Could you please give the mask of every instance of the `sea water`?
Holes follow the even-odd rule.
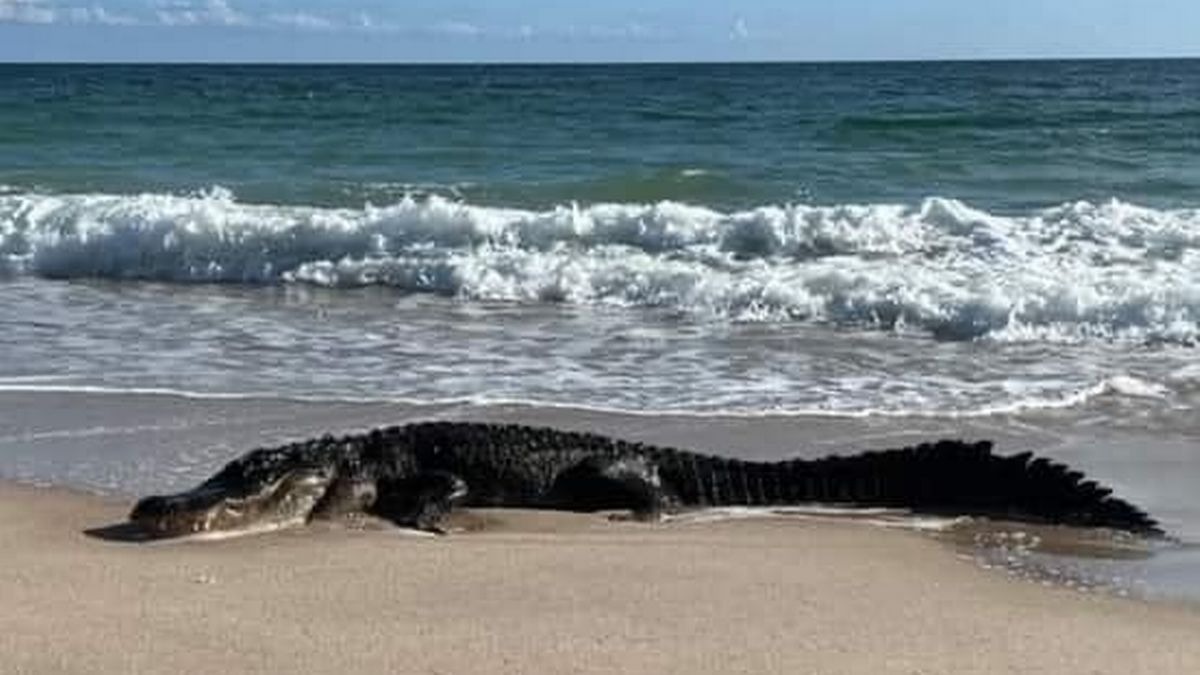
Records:
[[[1079,405],[1099,395],[1129,396],[1166,408],[1191,407],[1200,384],[1200,162],[1200,61],[580,66],[0,66],[0,316],[5,344],[0,383],[176,388],[197,391],[568,403],[628,410],[964,414]]]

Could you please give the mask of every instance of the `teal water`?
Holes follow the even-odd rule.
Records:
[[[988,211],[1013,212],[1079,200],[1103,202],[1113,198],[1159,209],[1200,205],[1200,61],[548,66],[0,66],[0,185],[60,192],[189,192],[220,184],[250,202],[347,206],[391,202],[407,193],[436,192],[480,204],[544,208],[562,203],[684,201],[726,210],[770,204],[914,203],[931,196],[949,197]]]

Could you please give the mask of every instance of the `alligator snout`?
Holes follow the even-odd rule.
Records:
[[[332,481],[334,472],[326,467],[300,467],[287,472],[280,477],[251,486],[242,485],[236,492],[221,485],[206,484],[190,491],[172,495],[151,496],[138,501],[130,515],[130,520],[149,534],[159,537],[174,537],[218,531],[230,531],[247,528],[276,528],[306,522]]]
[[[198,489],[175,495],[156,495],[139,500],[130,515],[131,521],[149,533],[161,537],[179,536],[206,532],[220,526],[232,526],[231,517],[237,515],[237,508],[234,503],[244,501],[232,499],[215,490]]]

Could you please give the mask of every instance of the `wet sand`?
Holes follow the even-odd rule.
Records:
[[[129,501],[0,483],[0,598],[0,673],[280,673],[533,673],[988,673],[1200,673],[1200,612],[1019,582],[980,569],[926,536],[859,525],[790,520],[653,524],[611,522],[599,516],[501,511],[467,514],[472,530],[442,538],[408,535],[389,528],[326,526],[218,541],[133,543],[86,534],[122,521]]]

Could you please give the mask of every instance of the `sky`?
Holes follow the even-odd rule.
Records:
[[[734,3],[705,0],[357,0],[0,0],[0,61],[269,61],[489,62],[827,60],[1200,56],[1200,0],[740,0]]]

